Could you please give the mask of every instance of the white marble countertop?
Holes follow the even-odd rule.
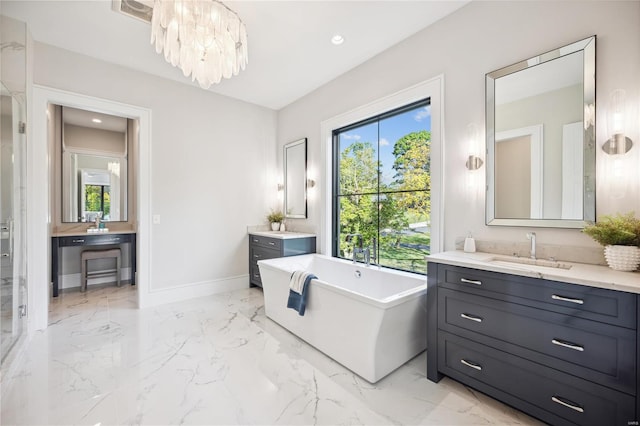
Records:
[[[559,261],[558,264],[571,267],[568,269],[554,267],[505,262],[505,260],[527,261],[529,259],[516,258],[490,253],[468,253],[461,251],[448,251],[427,256],[427,261],[432,262],[457,266],[473,268],[496,272],[577,284],[593,287],[622,291],[640,294],[640,272],[623,272],[614,270],[606,266]],[[553,262],[542,260],[540,263],[552,264]]]
[[[136,233],[136,230],[120,230],[110,229],[106,232],[88,232],[87,230],[81,231],[67,231],[55,232],[51,234],[54,237],[79,236],[94,235],[104,235],[123,234],[127,234]]]
[[[316,237],[316,235],[314,234],[298,232],[288,231],[251,231],[249,232],[251,235],[255,235],[281,239],[292,239],[299,238]]]

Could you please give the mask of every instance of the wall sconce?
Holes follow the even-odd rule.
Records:
[[[467,125],[467,136],[468,140],[469,154],[465,163],[466,168],[470,171],[474,171],[479,169],[484,163],[480,155],[480,140],[478,128],[475,123],[471,123]]]
[[[602,146],[603,151],[610,155],[617,155],[626,154],[632,148],[633,144],[632,140],[625,135],[626,107],[626,95],[625,90],[617,89],[610,94],[609,107],[607,115],[607,122],[608,130],[611,136]]]
[[[315,187],[316,183],[315,180],[311,179],[307,179],[306,182],[306,184],[307,188],[311,188]],[[284,184],[280,183],[278,183],[277,186],[277,190],[279,191],[283,191],[284,189]]]

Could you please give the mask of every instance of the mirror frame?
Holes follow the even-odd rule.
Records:
[[[284,214],[285,218],[307,218],[307,213],[308,209],[307,202],[307,138],[303,138],[284,145],[283,151],[284,185]],[[288,180],[289,167],[288,150],[298,147],[298,146],[302,145],[304,149],[304,171],[302,179],[304,209],[304,213],[295,212],[290,214],[288,208],[290,200],[289,188],[287,184]]]
[[[486,224],[492,226],[513,226],[563,228],[582,228],[595,221],[595,175],[596,171],[595,152],[595,95],[596,35],[592,36],[530,58],[486,74],[485,98],[486,102],[486,196],[485,200],[486,214]],[[583,194],[583,220],[561,219],[519,219],[495,218],[495,184],[494,180],[495,164],[495,82],[498,78],[580,51],[584,52],[583,111],[591,111],[588,118],[583,112],[583,144],[585,148]]]

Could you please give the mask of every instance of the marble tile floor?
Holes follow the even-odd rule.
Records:
[[[13,280],[6,278],[1,278],[0,281],[0,358],[4,358],[5,354],[10,350],[14,342],[13,329]]]
[[[12,377],[4,377],[2,385],[0,423],[4,425],[78,425],[141,424],[154,425],[183,424],[392,425],[539,425],[537,421],[484,395],[447,378],[436,385],[425,378],[426,353],[421,354],[376,384],[368,383],[265,317],[261,290],[253,288],[141,310],[135,309],[135,286],[91,288],[85,295],[78,292],[64,293],[50,304],[50,327],[45,331],[36,333],[29,342]]]

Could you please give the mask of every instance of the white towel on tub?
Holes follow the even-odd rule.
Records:
[[[290,289],[298,294],[302,294],[305,280],[307,273],[307,271],[297,270],[293,272],[293,273],[290,279]]]

